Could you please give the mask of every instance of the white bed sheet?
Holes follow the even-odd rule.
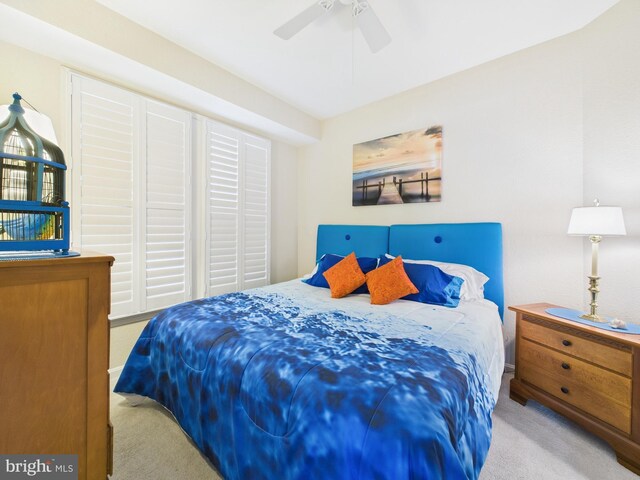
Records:
[[[269,293],[275,292],[292,298],[309,308],[316,310],[340,310],[346,313],[371,319],[373,328],[380,333],[393,336],[405,333],[405,337],[415,337],[417,333],[428,336],[430,342],[452,352],[465,352],[474,356],[484,376],[481,380],[497,400],[504,368],[505,354],[502,327],[497,305],[488,300],[461,301],[458,307],[451,308],[405,300],[397,300],[387,305],[371,305],[369,294],[350,295],[339,299],[331,298],[329,289],[311,286],[303,283],[300,278],[254,290]]]

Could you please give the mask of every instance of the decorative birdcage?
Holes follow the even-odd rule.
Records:
[[[21,96],[15,93],[13,103],[9,107],[9,116],[0,123],[0,251],[49,251],[61,255],[69,255],[69,237],[70,231],[69,206],[65,199],[65,175],[66,167],[63,153],[58,146],[36,133],[27,123],[24,117],[25,111],[20,104]]]

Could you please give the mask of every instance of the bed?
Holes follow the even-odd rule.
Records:
[[[308,286],[298,279],[276,285],[194,301],[169,308],[152,319],[138,339],[115,388],[115,392],[147,396],[165,406],[225,479],[477,479],[491,441],[491,415],[497,396],[505,360],[500,321],[503,307],[501,226],[497,223],[372,226],[322,225],[318,226],[317,259],[326,253],[346,255],[354,250],[358,256],[400,255],[416,260],[425,259],[470,265],[491,277],[485,286],[485,300],[461,301],[456,309],[398,299],[389,305],[371,305],[366,293],[332,300],[327,289]]]

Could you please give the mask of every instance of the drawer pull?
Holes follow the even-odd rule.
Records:
[[[568,370],[571,368],[569,364],[565,362],[564,361],[561,365],[563,369]]]
[[[569,393],[569,389],[568,388],[563,386],[560,390],[563,392],[561,393],[567,394]]]
[[[572,342],[568,340],[564,339],[566,340],[562,340],[562,344],[565,346],[571,346],[572,344]]]

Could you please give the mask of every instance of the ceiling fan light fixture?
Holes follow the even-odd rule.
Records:
[[[352,14],[355,18],[356,17],[362,13],[367,9],[371,7],[367,1],[353,0],[350,2],[352,6]]]
[[[330,12],[333,8],[336,0],[319,0],[274,31],[275,35],[285,40],[289,39],[314,21]]]
[[[378,18],[368,1],[362,0],[338,0],[342,5],[350,5],[352,14],[362,34],[372,53],[376,53],[386,46],[391,42],[391,37]],[[274,34],[283,39],[287,40],[307,26],[316,20],[330,12],[334,7],[336,0],[319,0],[274,31]]]
[[[328,12],[332,9],[335,3],[335,0],[319,0],[318,3],[321,6]]]
[[[370,5],[368,1],[353,0],[352,13],[360,30],[372,53],[376,53],[391,43],[391,38],[388,32],[382,24]]]

